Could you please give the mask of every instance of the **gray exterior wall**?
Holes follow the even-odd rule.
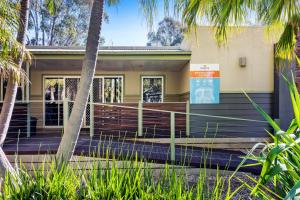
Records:
[[[230,119],[224,119],[208,117],[192,116],[190,124],[191,130],[191,137],[207,137],[209,138],[214,137],[219,138],[242,137],[268,137],[268,134],[266,130],[272,131],[269,125],[266,123],[243,121],[241,121]],[[208,115],[224,116],[229,117],[242,118],[260,120],[264,120],[262,117],[255,109],[243,93],[221,93],[220,96],[220,104],[190,104],[190,112]],[[273,117],[273,93],[252,93],[248,95],[266,111],[269,115]]]

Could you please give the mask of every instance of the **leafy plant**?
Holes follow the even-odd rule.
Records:
[[[263,199],[270,199],[274,198],[279,199],[294,199],[300,197],[300,136],[299,138],[300,130],[300,97],[292,74],[292,81],[288,80],[285,76],[283,76],[288,86],[293,107],[294,113],[294,118],[291,122],[287,130],[282,130],[279,124],[274,120],[257,104],[246,94],[246,95],[256,109],[269,123],[275,131],[274,135],[270,134],[274,141],[273,143],[266,144],[262,151],[257,156],[253,152],[256,147],[252,149],[249,154],[245,159],[251,159],[257,161],[257,163],[262,165],[261,175],[257,181],[248,175],[248,178],[255,183],[255,186],[251,186],[243,181],[246,187],[252,190],[252,195],[256,195]]]

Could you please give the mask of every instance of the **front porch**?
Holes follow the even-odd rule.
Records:
[[[110,104],[89,102],[89,112],[88,123],[84,124],[76,147],[75,155],[104,157],[108,151],[110,157],[123,158],[127,156],[137,155],[139,159],[144,159],[150,162],[164,163],[167,162],[196,167],[204,166],[204,158],[208,159],[209,167],[234,170],[241,161],[242,157],[256,142],[266,142],[270,139],[266,137],[245,137],[244,135],[250,127],[257,127],[257,130],[264,131],[262,126],[266,126],[266,122],[257,120],[234,118],[227,118],[223,116],[203,115],[189,112],[189,102],[156,103],[118,103]],[[4,150],[8,155],[17,154],[33,155],[34,154],[55,154],[58,148],[64,129],[64,125],[68,119],[69,113],[72,106],[73,102],[66,99],[61,103],[62,107],[61,122],[62,127],[45,127],[43,121],[45,118],[40,109],[46,102],[37,100],[26,103],[16,105],[12,122],[19,122],[10,124],[10,130],[5,142]],[[192,121],[197,121],[197,125],[206,124],[206,127],[199,126],[197,132],[192,131],[190,125]],[[255,173],[259,172],[259,168],[245,168],[243,170]],[[240,135],[240,137],[232,136],[232,132]],[[25,118],[17,118],[21,116],[25,116]]]

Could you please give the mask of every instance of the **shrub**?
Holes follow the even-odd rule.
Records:
[[[294,118],[291,122],[289,128],[286,130],[282,130],[276,121],[275,121],[257,104],[248,97],[254,106],[269,123],[273,128],[275,134],[268,133],[273,139],[273,143],[266,144],[260,153],[255,155],[253,152],[259,144],[253,148],[245,159],[251,159],[257,161],[257,164],[262,166],[262,169],[258,181],[248,175],[248,178],[256,184],[252,186],[242,181],[252,192],[251,194],[259,197],[263,199],[270,199],[274,198],[279,199],[294,199],[300,196],[300,136],[299,138],[300,130],[300,97],[293,77],[292,76],[293,81],[289,81],[286,77],[284,77],[289,89],[292,104],[294,112]]]

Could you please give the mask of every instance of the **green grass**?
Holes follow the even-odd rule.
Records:
[[[192,184],[187,182],[186,174],[183,167],[174,169],[173,166],[165,164],[161,170],[153,169],[149,163],[134,160],[121,162],[114,159],[108,159],[93,161],[85,167],[79,167],[79,162],[71,165],[64,165],[60,171],[56,167],[55,162],[47,163],[43,163],[36,168],[33,167],[33,171],[27,171],[24,167],[20,167],[19,172],[21,184],[16,184],[16,182],[8,173],[2,185],[2,195],[1,199],[197,199],[201,200],[214,199],[222,199],[222,195],[226,193],[224,185],[225,179],[220,174],[219,170],[216,170],[213,175],[215,180],[208,179],[211,175],[204,169],[200,170],[197,181]]]

